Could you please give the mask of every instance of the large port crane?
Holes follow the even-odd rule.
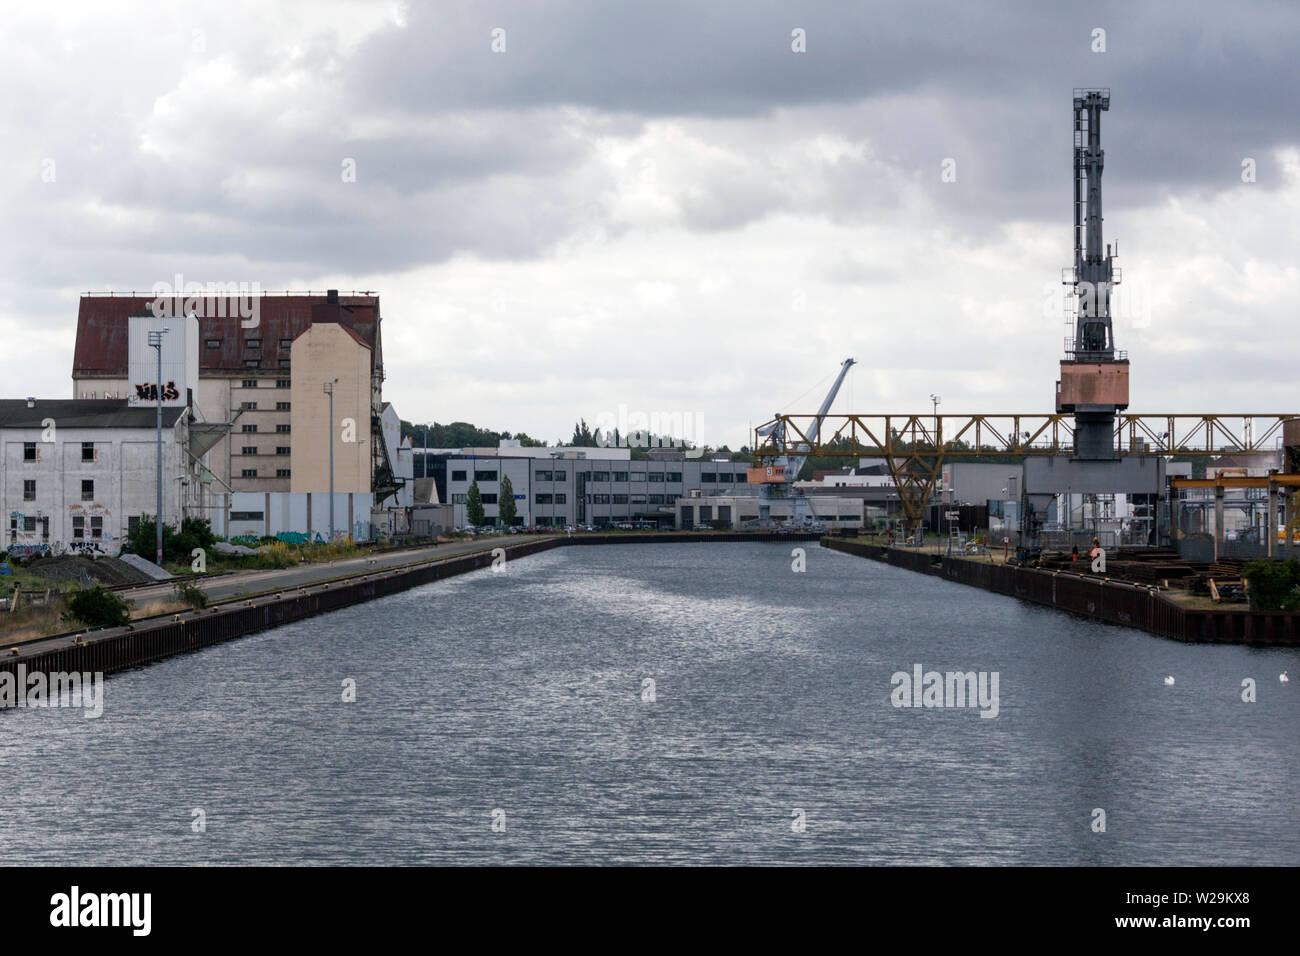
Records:
[[[806,524],[809,520],[807,497],[795,490],[794,485],[817,437],[821,417],[828,413],[855,359],[849,357],[843,361],[839,372],[817,413],[818,417],[810,432],[806,431],[792,442],[787,440],[785,421],[779,417],[770,425],[757,431],[770,447],[780,448],[781,454],[755,459],[756,465],[748,470],[748,482],[759,487],[759,525],[769,525],[772,521],[771,509],[774,501],[788,501],[791,507],[790,522],[794,524]]]

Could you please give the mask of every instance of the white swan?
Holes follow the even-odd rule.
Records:
[[[1172,676],[1166,676],[1164,679],[1164,685],[1170,686],[1175,684],[1175,678]]]
[[[1284,683],[1289,681],[1288,673],[1284,670],[1279,676],[1279,681]]]

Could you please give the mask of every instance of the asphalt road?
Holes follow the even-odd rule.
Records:
[[[338,560],[331,562],[306,564],[279,570],[238,571],[214,576],[207,580],[200,578],[194,582],[208,595],[211,604],[269,590],[300,586],[353,574],[414,563],[550,537],[542,535],[504,535],[463,540],[431,546]],[[118,592],[124,598],[135,601],[138,608],[150,602],[175,600],[173,585],[169,582],[124,589]]]

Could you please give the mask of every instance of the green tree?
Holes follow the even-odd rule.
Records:
[[[473,526],[481,526],[484,522],[484,510],[481,493],[475,480],[469,487],[466,498],[466,513],[468,523]]]
[[[597,447],[597,439],[585,421],[585,419],[581,419],[579,423],[575,423],[573,436],[569,443],[571,446],[580,447]]]
[[[508,527],[513,523],[517,513],[514,497],[512,484],[508,476],[503,475],[500,483],[498,503],[498,512],[501,525]]]
[[[130,611],[126,602],[116,594],[100,587],[79,591],[69,602],[69,616],[88,627],[109,627],[125,625],[130,622]]]
[[[1252,610],[1270,611],[1281,610],[1287,611],[1300,609],[1300,560],[1292,558],[1286,560],[1262,559],[1249,562],[1243,567],[1243,576],[1248,583],[1248,593]]]

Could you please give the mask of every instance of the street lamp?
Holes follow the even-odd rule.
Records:
[[[936,444],[937,442],[938,425],[937,418],[937,406],[941,401],[941,397],[932,393],[930,396],[933,406],[934,426],[936,437]]]
[[[148,347],[155,349],[157,356],[156,456],[156,554],[155,563],[161,567],[163,559],[162,504],[162,413],[163,391],[161,360],[162,337],[169,329],[162,329],[148,332]]]
[[[334,386],[340,380],[336,379],[323,384],[323,392],[328,396],[329,402],[329,523],[330,534],[329,539],[333,543],[335,533],[334,472],[334,453],[333,432],[334,425],[333,402]]]

